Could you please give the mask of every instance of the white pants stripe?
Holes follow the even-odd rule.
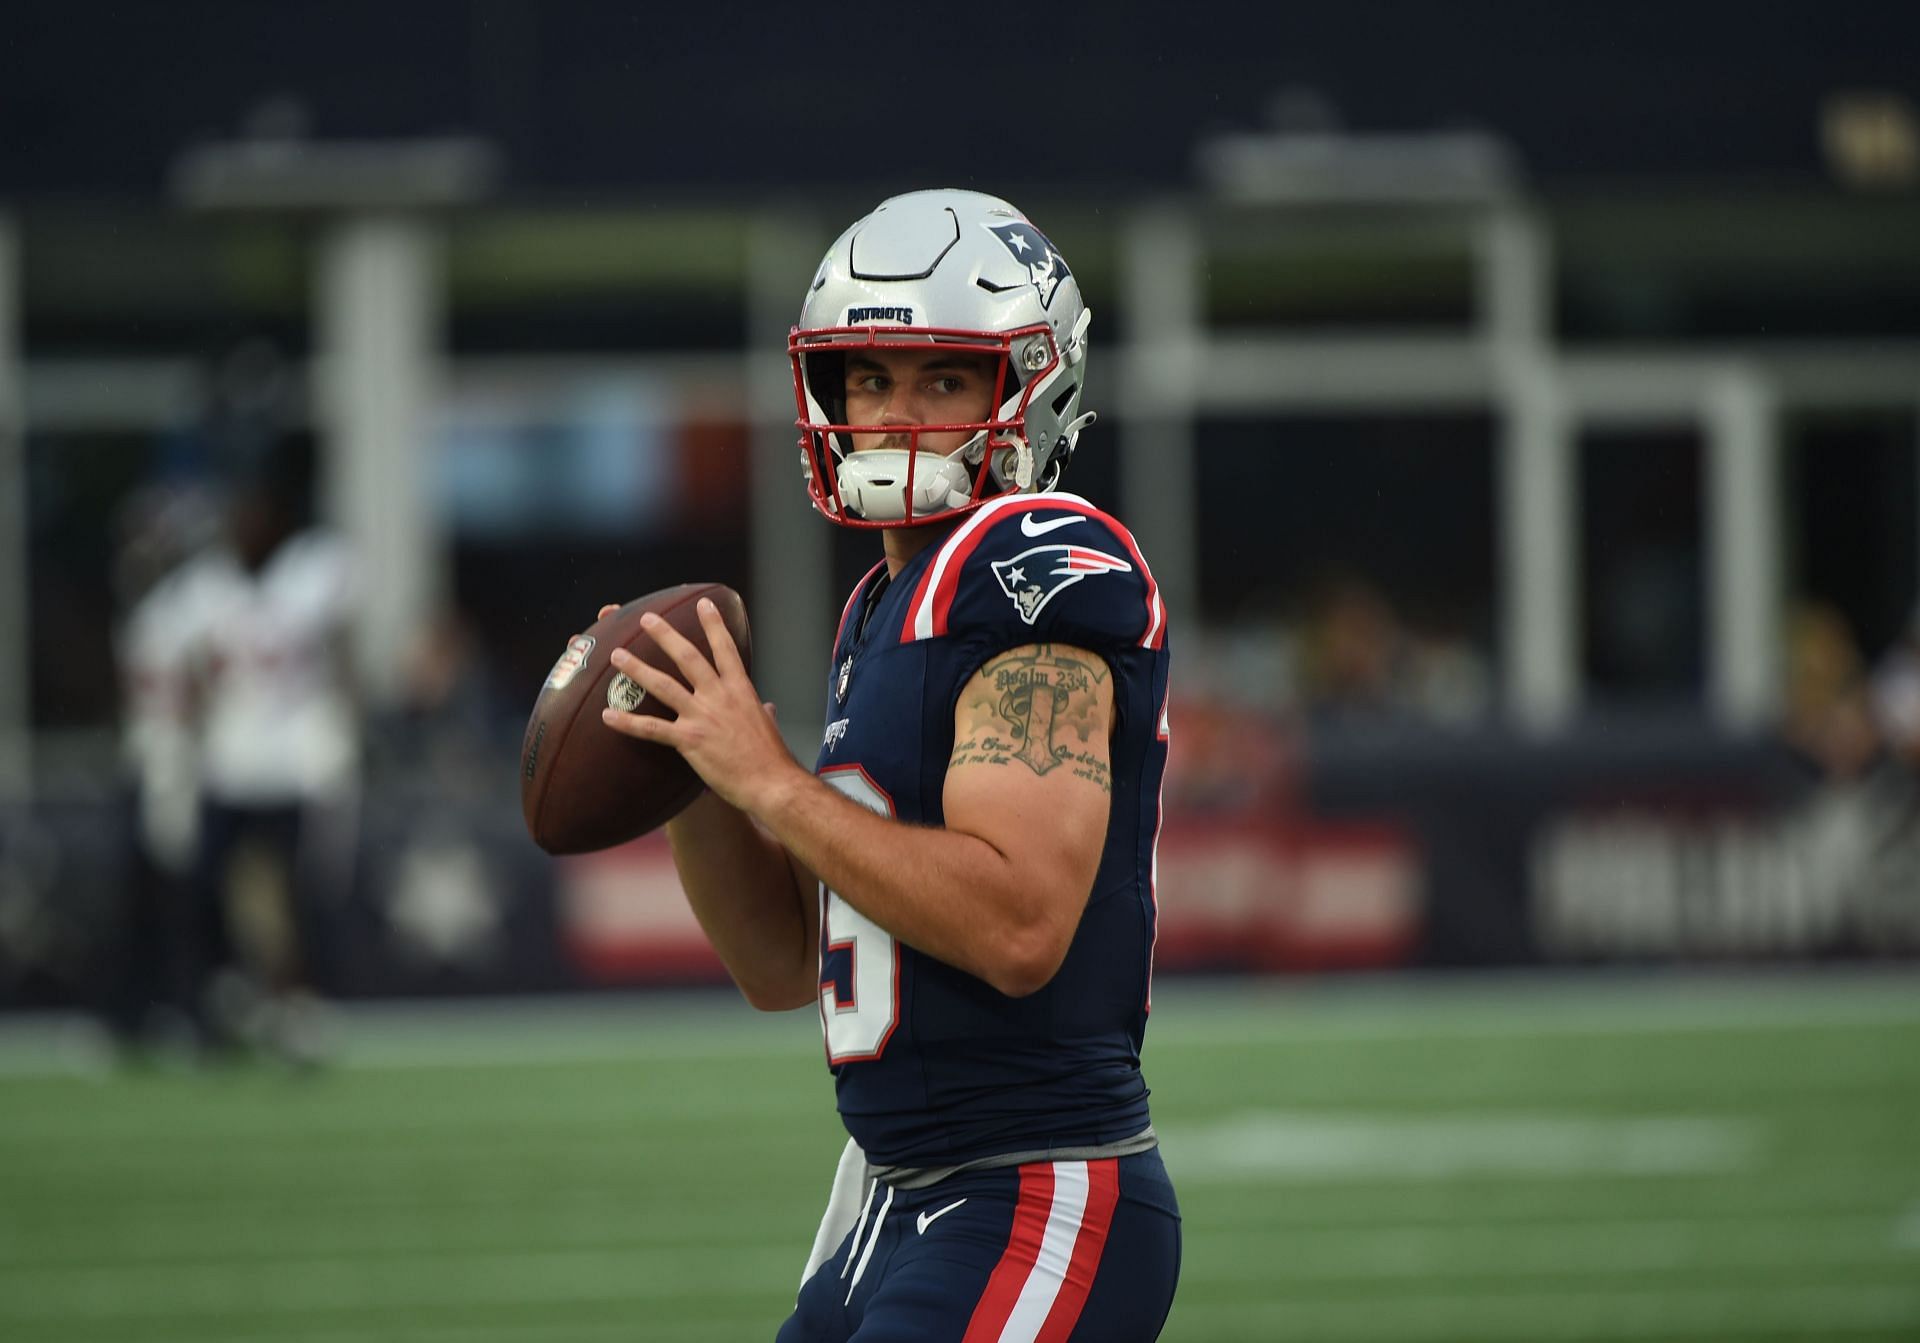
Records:
[[[1083,1220],[1090,1185],[1085,1161],[1054,1162],[1054,1194],[1037,1260],[1000,1335],[1001,1343],[1034,1343],[1064,1282]]]

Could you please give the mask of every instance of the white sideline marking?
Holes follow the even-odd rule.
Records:
[[[1330,1039],[1385,1040],[1584,1035],[1654,1035],[1920,1023],[1920,998],[1907,975],[1853,970],[1829,975],[1809,971],[1644,978],[1583,972],[1528,975],[1398,976],[1378,984],[1166,978],[1155,987],[1153,1021],[1148,1033],[1149,1068],[1155,1047],[1241,1049],[1249,1042]],[[783,1014],[756,1014],[725,990],[637,991],[630,994],[340,1004],[330,1025],[340,1047],[336,1063],[348,1069],[477,1068],[716,1058],[792,1058],[818,1047],[817,1015],[805,1009]],[[73,1012],[0,1013],[0,1077],[108,1077],[118,1065],[106,1036],[94,1020]]]
[[[794,1059],[818,1047],[818,1016],[805,1010],[776,1014],[756,1013],[732,995],[664,992],[595,999],[514,998],[446,1002],[329,1004],[325,1032],[338,1050],[330,1063],[349,1070],[473,1069],[715,1059]],[[111,1042],[96,1021],[77,1013],[55,1012],[0,1016],[0,1079],[55,1076],[108,1078],[118,1067]]]
[[[1893,1236],[1895,1246],[1902,1249],[1920,1251],[1920,1202],[1916,1202],[1908,1207],[1896,1224]]]
[[[1213,1123],[1163,1133],[1179,1178],[1224,1179],[1260,1178],[1284,1183],[1365,1178],[1440,1180],[1486,1174],[1568,1177],[1591,1175],[1657,1176],[1735,1171],[1755,1165],[1763,1144],[1759,1125],[1740,1121],[1677,1117],[1609,1119],[1489,1114],[1436,1118],[1357,1113],[1247,1111]]]
[[[1572,971],[1448,976],[1407,974],[1374,981],[1318,980],[1171,980],[1157,985],[1147,1047],[1170,1041],[1198,1047],[1239,1048],[1245,1040],[1324,1038],[1381,1040],[1582,1035],[1669,1035],[1851,1026],[1901,1025],[1920,1022],[1920,998],[1908,977],[1863,970],[1829,974],[1784,970],[1738,976],[1676,975],[1653,978],[1621,973]]]
[[[1176,1305],[1177,1317],[1200,1338],[1259,1329],[1261,1337],[1314,1339],[1318,1343],[1450,1343],[1463,1338],[1534,1343],[1557,1339],[1577,1340],[1702,1337],[1715,1340],[1783,1335],[1826,1339],[1857,1331],[1883,1332],[1911,1327],[1920,1315],[1908,1286],[1877,1282],[1802,1286],[1590,1292],[1465,1292],[1343,1301],[1298,1298],[1226,1303],[1200,1298]]]

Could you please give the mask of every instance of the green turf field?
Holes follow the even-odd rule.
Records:
[[[1186,1217],[1186,1265],[1167,1340],[1421,1343],[1556,1340],[1920,1340],[1920,987],[1881,975],[1871,979],[1683,979],[1259,988],[1162,982],[1145,1061]],[[789,1303],[841,1141],[813,1025],[804,1013],[768,1019],[721,995],[346,1014],[341,1066],[305,1079],[269,1067],[111,1072],[46,1024],[0,1026],[0,1341],[60,1343],[670,1340],[768,1339]]]

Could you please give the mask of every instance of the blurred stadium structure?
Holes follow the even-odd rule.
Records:
[[[1916,749],[1911,624],[1920,588],[1920,154],[1912,74],[1875,61],[1910,18],[1865,8],[1810,35],[1803,15],[1721,32],[1705,9],[1648,52],[1590,22],[1533,19],[1582,92],[1728,41],[1744,69],[1705,72],[1657,118],[1602,104],[1585,132],[1539,68],[1487,66],[1487,107],[1533,99],[1516,123],[1354,132],[1309,85],[1231,89],[1248,120],[1155,124],[1155,165],[1115,188],[1077,180],[1004,184],[1072,246],[1104,350],[1091,392],[1106,418],[1072,483],[1132,520],[1181,619],[1182,750],[1169,801],[1164,965],[1255,968],[1907,953],[1920,949],[1920,840],[1901,756]],[[589,5],[567,20],[506,4],[442,9],[487,95],[468,133],[388,136],[365,111],[323,136],[333,95],[317,11],[248,19],[214,7],[237,46],[311,40],[307,88],[248,102],[259,80],[223,75],[233,136],[187,121],[134,176],[105,150],[111,128],[26,66],[20,103],[71,142],[18,144],[0,251],[0,379],[9,542],[0,571],[0,738],[6,744],[10,889],[32,934],[0,939],[4,1001],[70,1001],[99,990],[94,926],[114,907],[115,849],[97,843],[117,779],[112,631],[128,607],[127,575],[219,484],[263,416],[307,474],[315,512],[350,538],[367,578],[351,616],[362,689],[373,716],[356,890],[339,908],[358,994],[434,984],[482,989],[711,973],[656,848],[554,869],[521,843],[511,810],[511,732],[553,652],[599,602],[704,574],[744,589],[795,746],[818,739],[817,667],[859,547],[796,508],[787,373],[776,352],[828,226],[875,194],[863,171],[822,172],[815,188],[730,185],[655,162],[663,187],[607,156],[618,127],[528,162],[529,136],[600,109],[555,70],[593,70],[586,38],[637,51],[638,36]],[[461,105],[431,81],[389,123],[444,127]],[[1110,172],[1131,118],[1057,166]],[[43,49],[77,58],[76,19],[45,19]],[[1351,22],[1318,19],[1329,51],[1366,46]],[[482,875],[479,894],[435,877],[453,862]]]
[[[1353,5],[1288,16],[1202,4],[1187,20],[1209,40],[1141,48],[1165,17],[1146,5],[1030,13],[1076,51],[1067,105],[919,123],[872,89],[844,108],[783,72],[807,19],[771,14],[753,37],[666,34],[615,5],[423,0],[401,21],[370,5],[113,7],[97,1],[0,15],[0,633],[0,1008],[106,1011],[122,988],[134,839],[114,638],[135,593],[204,539],[217,493],[260,425],[362,566],[352,634],[368,729],[346,884],[326,914],[339,954],[323,991],[340,998],[501,994],[708,981],[716,975],[657,843],[555,864],[523,838],[513,772],[519,726],[552,659],[601,602],[700,577],[746,594],[767,694],[803,757],[812,753],[832,616],[870,548],[805,511],[783,339],[830,228],[889,191],[939,182],[1007,193],[1062,243],[1096,312],[1088,405],[1102,412],[1066,484],[1125,515],[1153,559],[1175,626],[1176,741],[1161,862],[1163,972],[1898,962],[1920,955],[1920,250],[1920,11],[1904,5]],[[1851,1075],[1869,1129],[1912,1107],[1912,1016],[1896,1017]],[[1369,1331],[1329,1305],[1324,1337],[1587,1337],[1519,1316]],[[1894,1257],[1845,1335],[1909,1337],[1920,1316]],[[1187,1338],[1267,1338],[1271,1317],[1212,1299],[1217,1327]],[[1238,1106],[1226,1066],[1191,1083],[1224,1109],[1182,1118],[1210,1133]],[[1878,1169],[1919,1199],[1912,1152],[1874,1127]],[[1683,1111],[1701,1098],[1620,1067],[1621,1084]],[[851,35],[848,68],[899,69],[876,38]],[[1675,1337],[1746,1337],[1701,1304]],[[1526,1109],[1527,1088],[1494,1086],[1450,1103]],[[1384,1086],[1347,1104],[1420,1105]],[[1340,1106],[1309,1086],[1273,1104]],[[1594,1337],[1663,1337],[1658,1320]]]

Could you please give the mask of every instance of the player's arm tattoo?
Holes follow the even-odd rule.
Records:
[[[1041,776],[1061,767],[1111,793],[1112,781],[1109,762],[1088,746],[1106,741],[1110,695],[1108,666],[1096,655],[1062,645],[1038,644],[1015,649],[988,661],[969,681],[961,694],[966,720],[974,729],[956,741],[948,768],[971,764],[1010,765],[1017,762]]]

